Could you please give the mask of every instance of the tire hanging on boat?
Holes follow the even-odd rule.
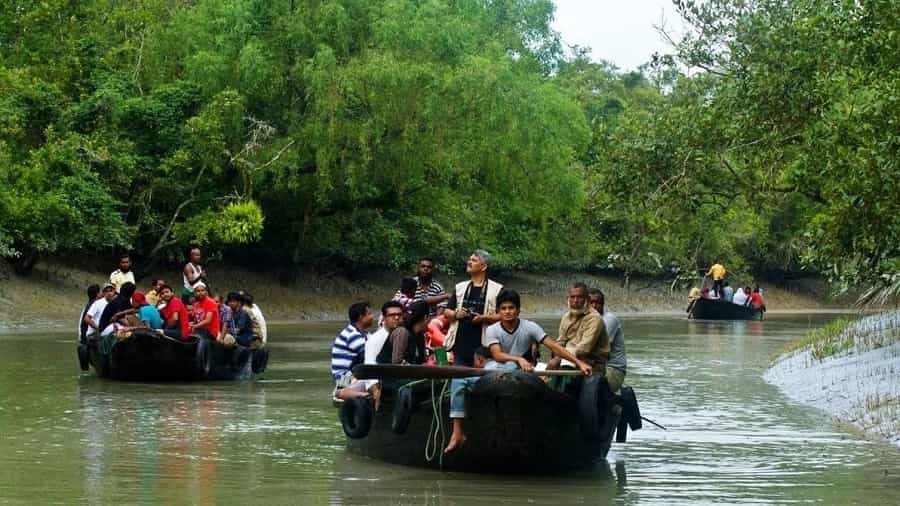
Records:
[[[642,428],[642,422],[639,408],[635,393],[631,387],[622,387],[620,393],[624,404],[622,420],[626,421],[633,432]]]
[[[372,406],[367,398],[357,397],[344,400],[340,410],[340,420],[344,431],[347,436],[353,439],[358,439],[366,437],[371,429],[373,418],[373,410]]]
[[[253,374],[259,374],[265,371],[268,360],[269,353],[267,349],[263,348],[254,350],[251,361],[251,366]]]
[[[391,429],[395,434],[401,435],[405,433],[409,424],[413,407],[413,398],[412,389],[405,387],[401,387],[398,391],[394,406]]]
[[[77,348],[77,352],[80,370],[84,371],[89,371],[89,350],[87,344],[83,343],[79,343]]]
[[[209,378],[211,367],[210,344],[208,340],[204,338],[199,338],[197,344],[195,352],[195,370],[198,378],[204,380]]]

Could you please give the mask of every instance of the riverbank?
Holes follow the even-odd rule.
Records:
[[[779,358],[765,374],[766,381],[777,386],[791,399],[823,410],[840,421],[850,424],[866,432],[886,439],[896,446],[900,446],[900,311],[890,311],[852,321],[840,320],[810,334],[793,345],[790,350]]]
[[[344,275],[315,272],[291,275],[275,270],[263,273],[222,265],[211,265],[208,270],[213,289],[224,292],[241,289],[251,292],[265,312],[269,321],[286,323],[309,320],[342,320],[349,303],[355,300],[369,300],[376,306],[392,296],[404,274],[388,270],[367,272],[362,279],[350,279]],[[19,276],[6,269],[0,273],[0,332],[71,328],[84,304],[85,287],[93,283],[103,284],[109,274],[70,267],[58,262],[43,262],[38,264],[32,274],[26,277]],[[566,289],[576,280],[604,289],[610,309],[620,314],[651,313],[682,314],[687,303],[686,293],[671,293],[666,282],[654,280],[636,280],[628,290],[615,278],[568,272],[515,272],[498,275],[497,280],[521,293],[523,297],[523,312],[530,316],[547,316],[560,314],[565,306]],[[813,281],[790,289],[769,287],[766,292],[767,305],[774,311],[824,310],[839,307],[827,298],[827,289],[823,284]],[[180,285],[181,275],[178,271],[159,271],[138,280],[138,290],[147,290],[151,279],[159,277],[176,287]],[[438,280],[449,290],[464,274],[451,276],[437,275]]]

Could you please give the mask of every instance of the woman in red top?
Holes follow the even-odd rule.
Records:
[[[185,340],[189,338],[190,334],[190,318],[187,310],[182,301],[176,297],[172,288],[167,285],[162,285],[159,289],[159,294],[161,302],[159,306],[160,313],[164,320],[164,334],[170,337]]]
[[[764,312],[766,309],[764,301],[760,292],[760,287],[755,287],[749,298],[749,302],[751,307],[755,309],[762,309]]]
[[[201,282],[194,285],[194,293],[196,301],[193,306],[194,318],[194,322],[190,324],[191,333],[198,336],[206,337],[210,339],[219,339],[221,325],[218,305],[208,294],[207,288],[205,284]]]

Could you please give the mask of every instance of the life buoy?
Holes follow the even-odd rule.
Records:
[[[407,387],[401,387],[397,393],[394,406],[391,429],[394,433],[399,435],[405,433],[409,424],[413,407],[413,395],[411,389]]]
[[[267,365],[269,353],[268,349],[262,348],[253,351],[252,362],[251,361],[252,373],[259,374],[265,371]]]
[[[340,410],[340,420],[344,431],[347,436],[353,439],[365,438],[371,429],[373,418],[373,410],[372,406],[367,398],[358,397],[355,397],[344,400]]]
[[[602,436],[601,431],[605,421],[608,393],[609,389],[605,377],[599,376],[592,376],[584,379],[579,396],[579,420],[583,437],[589,440],[596,440]]]
[[[83,371],[89,371],[89,350],[87,344],[83,343],[79,343],[77,349],[77,353],[79,364],[80,369]]]
[[[627,423],[633,432],[642,428],[642,424],[641,415],[636,397],[632,387],[621,387],[620,395],[623,401],[623,412],[622,419]]]
[[[195,363],[195,372],[199,379],[204,380],[209,378],[211,367],[210,345],[208,340],[202,337],[198,339],[194,357]]]

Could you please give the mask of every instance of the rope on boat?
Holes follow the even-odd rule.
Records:
[[[446,440],[446,433],[443,421],[443,398],[447,391],[447,388],[450,382],[445,380],[440,392],[436,397],[435,392],[435,380],[430,380],[431,388],[431,403],[433,416],[426,442],[425,457],[428,462],[432,462],[436,456],[439,458],[439,468],[443,470],[443,450]],[[438,444],[438,438],[440,438],[440,444]]]

